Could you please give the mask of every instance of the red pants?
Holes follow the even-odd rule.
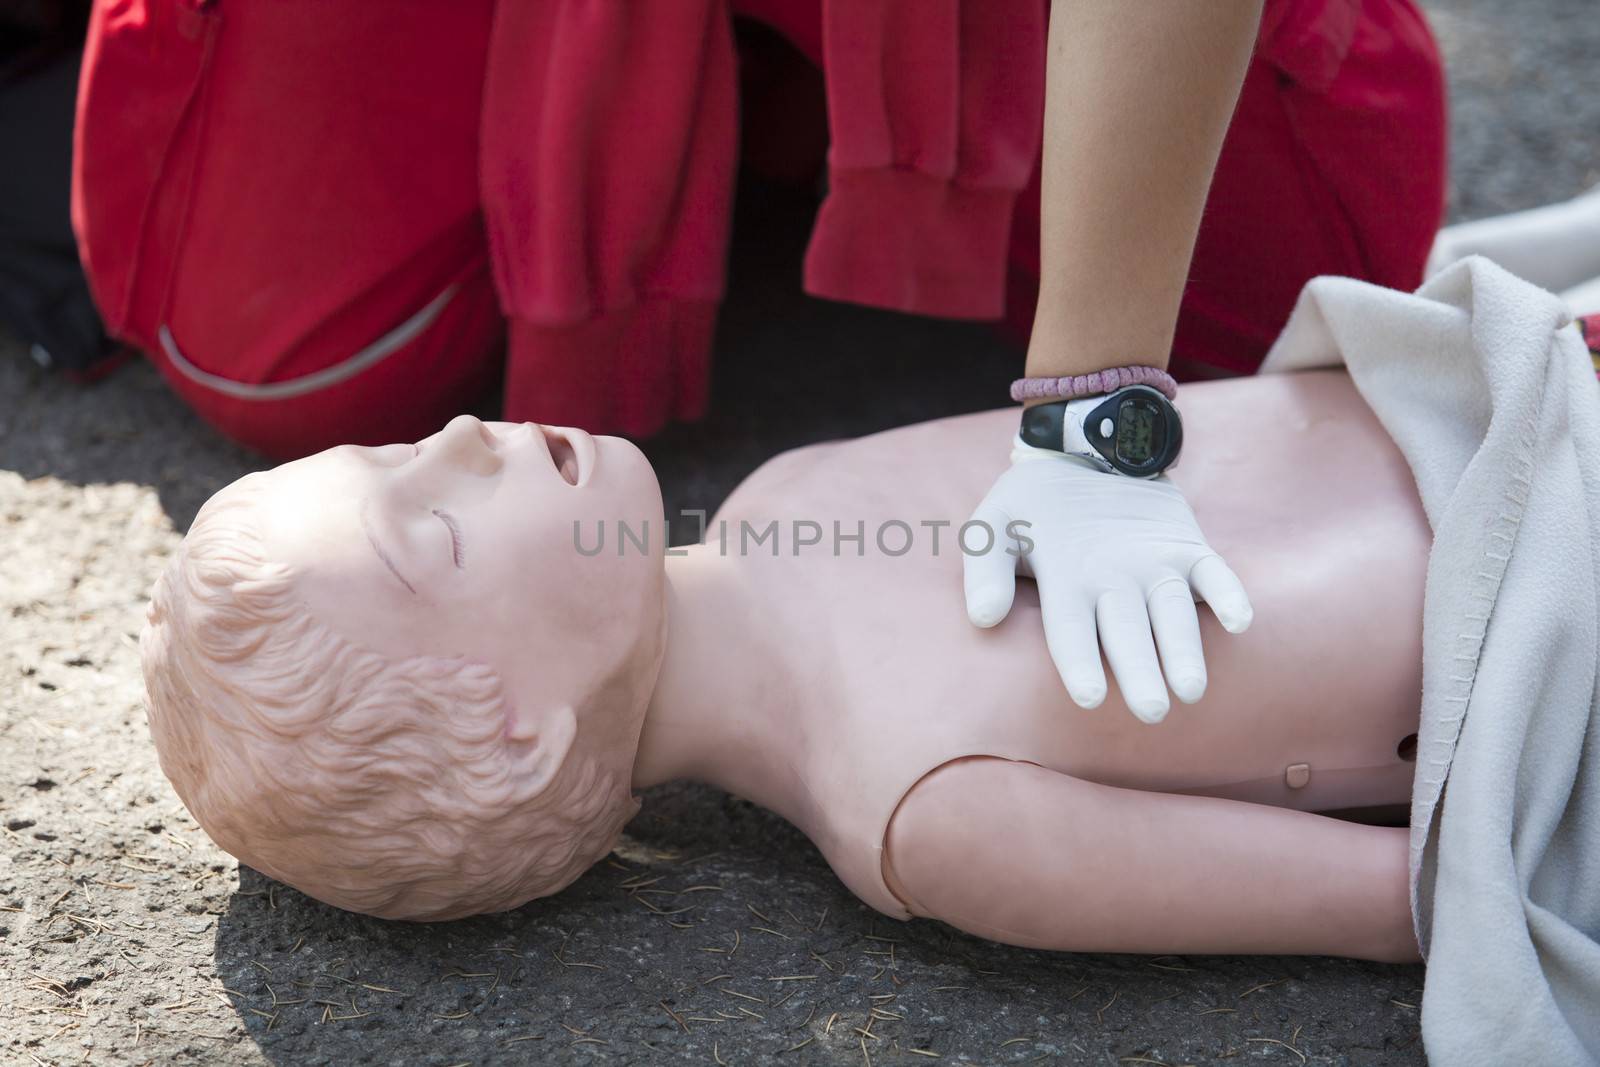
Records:
[[[737,87],[724,0],[669,5],[516,3],[475,0],[329,4],[324,0],[99,0],[91,29],[79,101],[73,207],[83,261],[109,330],[147,351],[177,392],[227,436],[284,458],[340,443],[409,440],[434,430],[504,375],[506,417],[640,433],[701,412],[730,211]],[[1444,96],[1437,52],[1411,0],[1270,0],[1263,36],[1222,155],[1179,325],[1173,368],[1192,375],[1252,371],[1309,277],[1338,272],[1408,289],[1416,284],[1443,206]],[[1013,263],[1009,319],[1025,329],[1037,265],[1037,178],[1012,215],[1009,201],[1026,182],[1026,140],[1013,129],[973,152],[922,119],[916,93],[888,74],[868,88],[909,113],[885,137],[914,128],[919,143],[874,157],[861,112],[834,98],[844,80],[830,82],[836,195],[820,217],[806,277],[813,292],[909,310],[998,317],[1006,258]],[[824,15],[820,0],[738,0],[733,7],[777,26],[815,63],[857,44],[943,58],[939,21],[911,13],[928,35],[913,41],[896,32],[894,4]],[[985,69],[966,54],[946,77],[984,87],[1043,57],[1038,4],[983,1],[943,28],[996,50]],[[902,252],[861,229],[874,223],[873,198],[904,208],[908,188],[953,226],[947,241],[916,224],[884,227],[924,246]],[[1036,126],[1039,101],[971,91],[960,99],[961,138],[979,138],[1005,120]],[[898,180],[939,152],[959,159],[952,186]],[[838,170],[844,134],[853,169]]]

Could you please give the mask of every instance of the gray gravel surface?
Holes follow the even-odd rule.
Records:
[[[201,427],[141,364],[85,390],[39,374],[11,342],[0,348],[0,1062],[205,1064],[671,1062],[917,1063],[952,1062],[1389,1064],[1421,1062],[1417,1016],[1422,969],[1305,958],[1156,958],[1038,953],[996,946],[927,922],[899,924],[876,916],[846,893],[804,837],[761,809],[707,789],[682,785],[653,790],[617,852],[564,894],[505,915],[424,927],[373,921],[332,910],[239,866],[204,839],[159,774],[145,729],[135,645],[146,590],[206,496],[259,463]],[[811,301],[796,295],[806,207],[771,190],[747,187],[741,203],[733,285],[719,343],[715,416],[649,443],[671,507],[712,507],[763,457],[790,446],[989,405],[1020,361],[991,331]],[[1473,217],[1566,197],[1600,180],[1600,19],[1586,0],[1442,0],[1427,5],[1451,62],[1454,99],[1452,214]]]

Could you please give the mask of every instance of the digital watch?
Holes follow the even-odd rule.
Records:
[[[1085,459],[1104,471],[1142,478],[1155,477],[1176,463],[1182,444],[1182,424],[1176,408],[1158,389],[1143,385],[1129,385],[1106,395],[1038,404],[1024,410],[1019,435],[1024,444]]]

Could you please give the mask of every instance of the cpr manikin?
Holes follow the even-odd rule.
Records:
[[[660,491],[643,455],[619,439],[461,418],[417,445],[336,449],[243,479],[209,501],[156,590],[142,646],[152,729],[165,771],[203,828],[240,860],[331,904],[386,917],[436,919],[508,908],[559,890],[606,853],[637,804],[631,792],[680,777],[708,782],[771,808],[803,829],[854,893],[889,916],[926,916],[1011,944],[1081,951],[1302,953],[1416,959],[1407,899],[1407,832],[1310,813],[1407,803],[1420,688],[1421,602],[1429,533],[1405,464],[1343,373],[1322,372],[1185,386],[1186,458],[1172,475],[1252,597],[1255,625],[1231,636],[1202,608],[1209,689],[1153,726],[1130,715],[1116,686],[1094,711],[1072,704],[1046,651],[1032,582],[1020,582],[1010,618],[986,631],[964,617],[958,528],[1003,457],[1014,410],[950,419],[784,454],[752,474],[706,527],[706,543],[663,557]]]

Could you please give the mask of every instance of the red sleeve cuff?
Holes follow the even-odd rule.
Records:
[[[814,296],[948,318],[995,319],[1004,315],[1006,262],[1016,190],[967,188],[914,170],[858,169],[830,172],[831,189],[819,212],[804,263],[804,289]]]

